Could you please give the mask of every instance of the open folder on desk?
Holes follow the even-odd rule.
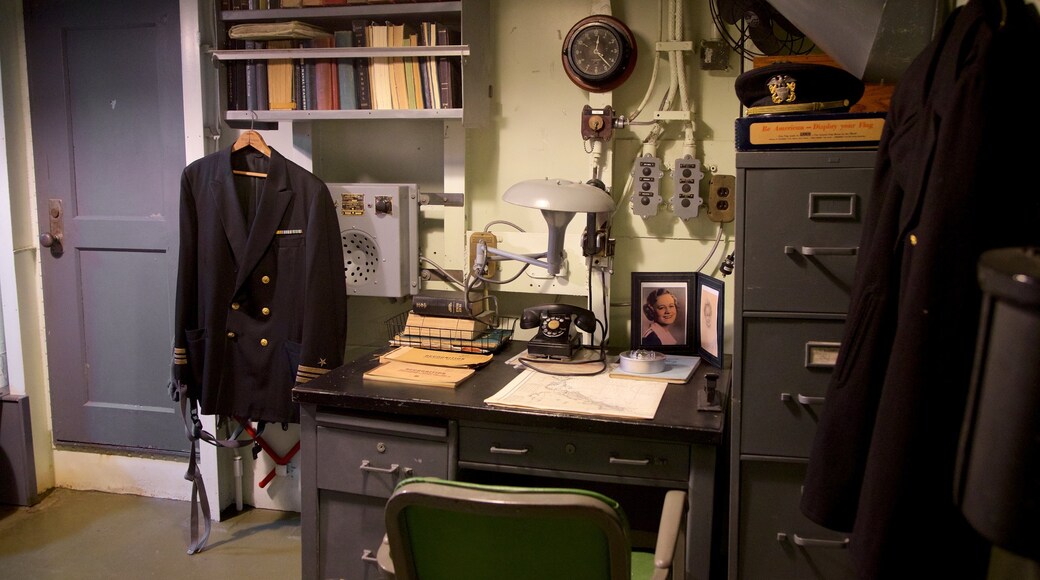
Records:
[[[606,373],[590,376],[562,376],[545,374],[526,369],[498,392],[484,401],[486,405],[554,411],[579,414],[653,420],[668,383],[660,382],[611,378]]]

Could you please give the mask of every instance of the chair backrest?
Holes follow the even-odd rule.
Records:
[[[410,478],[399,483],[386,505],[385,516],[390,553],[398,580],[553,580],[618,580],[630,578],[631,549],[627,519],[619,504],[610,498],[591,491],[563,488],[526,488],[475,484],[432,478]]]

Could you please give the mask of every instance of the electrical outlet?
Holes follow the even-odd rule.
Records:
[[[473,232],[470,237],[469,244],[469,271],[472,272],[476,258],[478,242],[484,240],[486,247],[497,248],[497,239],[493,233],[489,232]],[[497,263],[486,258],[485,263],[485,271],[480,275],[489,278],[493,277],[497,271]]]
[[[707,211],[709,219],[716,222],[732,222],[735,218],[735,176],[729,175],[713,175],[710,181]]]

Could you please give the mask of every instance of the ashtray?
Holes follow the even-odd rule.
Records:
[[[636,374],[654,374],[659,373],[665,370],[665,359],[667,358],[664,354],[654,351],[642,349],[637,349],[624,352],[619,355],[620,367],[623,371]]]

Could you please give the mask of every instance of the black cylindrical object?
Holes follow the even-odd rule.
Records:
[[[977,531],[996,545],[1020,555],[1040,561],[1040,248],[1004,248],[985,252],[979,260],[978,273],[983,299],[972,387],[962,432],[956,498],[966,518]]]

